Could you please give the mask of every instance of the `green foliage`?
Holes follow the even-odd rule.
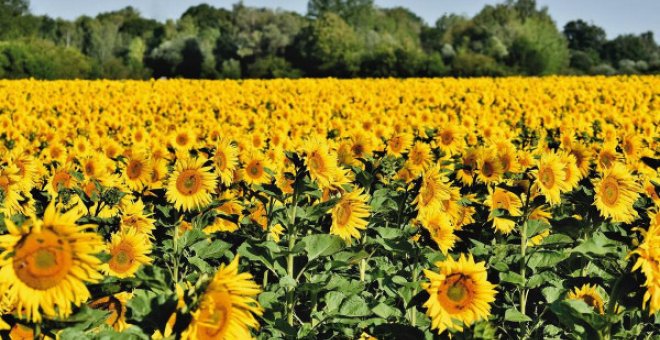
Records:
[[[10,78],[31,77],[45,79],[83,77],[87,78],[134,79],[174,77],[214,79],[242,78],[355,77],[484,76],[570,74],[653,73],[660,71],[660,50],[651,32],[635,35],[623,35],[608,41],[602,28],[579,20],[568,22],[561,33],[545,8],[539,8],[534,0],[517,0],[486,6],[472,18],[452,14],[444,15],[430,27],[416,14],[403,7],[380,8],[371,0],[310,0],[306,17],[293,12],[251,7],[238,3],[231,10],[204,4],[189,7],[179,19],[162,22],[144,18],[132,7],[99,14],[95,17],[82,16],[73,21],[30,15],[26,0],[4,0],[0,5],[0,43],[38,45],[26,52],[24,46],[6,52],[0,59],[3,68],[0,77]],[[68,58],[65,62],[55,62],[41,68],[34,60],[45,42],[57,46],[56,58]]]

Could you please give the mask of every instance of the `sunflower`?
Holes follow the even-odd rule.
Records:
[[[591,154],[591,150],[585,146],[581,143],[572,143],[568,153],[575,157],[577,167],[581,176],[580,175],[580,179],[584,178],[589,174],[590,166]]]
[[[579,169],[577,166],[577,162],[574,155],[561,151],[558,154],[560,159],[564,165],[565,176],[564,180],[567,184],[567,192],[576,188],[581,178],[581,174]]]
[[[189,150],[194,149],[197,142],[197,136],[191,129],[187,128],[179,128],[169,136],[169,144],[177,150],[181,150],[185,151]]]
[[[441,175],[438,167],[434,166],[424,173],[418,195],[412,203],[417,205],[418,211],[422,212],[428,209],[434,209],[439,208],[443,201],[451,198],[451,188],[448,183],[448,179]]]
[[[150,163],[150,168],[151,172],[147,186],[149,189],[153,190],[158,189],[162,189],[165,183],[163,183],[167,176],[168,172],[167,164],[167,160],[160,158],[153,158]]]
[[[660,247],[656,246],[660,243],[660,213],[654,212],[649,214],[651,222],[647,231],[642,230],[643,240],[639,246],[627,256],[637,255],[638,257],[632,270],[640,270],[645,275],[646,279],[644,285],[647,289],[643,299],[643,307],[649,306],[649,314],[654,314],[660,310]]]
[[[337,171],[336,155],[334,155],[330,152],[328,144],[321,139],[315,138],[308,141],[308,145],[305,154],[305,164],[309,172],[311,179],[317,183],[320,188],[326,188],[330,186]]]
[[[496,183],[500,181],[504,172],[499,159],[496,153],[492,150],[484,149],[480,149],[477,165],[478,167],[478,174],[477,178],[481,183],[489,184]]]
[[[261,307],[255,298],[261,291],[258,285],[254,282],[251,273],[238,273],[238,257],[237,255],[229,265],[222,265],[202,296],[198,309],[192,313],[193,318],[187,330],[183,333],[182,338],[192,340],[215,339],[252,339],[251,329],[259,329],[259,324],[255,316],[261,316],[263,312]]]
[[[122,171],[122,177],[123,181],[130,190],[139,191],[147,184],[151,181],[151,177],[152,169],[149,158],[144,150],[140,149],[138,150],[131,150],[125,161]]]
[[[1,210],[5,215],[9,216],[13,215],[21,210],[20,200],[21,202],[19,169],[12,164],[0,169],[0,204]]]
[[[174,170],[168,178],[166,194],[167,201],[174,204],[177,210],[189,211],[199,209],[209,205],[212,201],[212,192],[217,185],[217,181],[210,168],[205,166],[206,159],[199,157],[195,158],[191,157],[177,159]]]
[[[244,167],[241,174],[243,179],[249,184],[263,184],[271,182],[271,176],[266,170],[267,166],[265,157],[260,151],[256,150],[251,150],[244,155]]]
[[[474,181],[475,170],[477,169],[478,163],[478,152],[474,149],[469,149],[464,152],[461,157],[460,162],[460,169],[456,170],[456,178],[465,186],[471,186]]]
[[[597,312],[602,315],[604,314],[604,303],[603,299],[596,289],[595,285],[584,284],[581,288],[575,287],[567,296],[567,298],[573,300],[581,300],[591,307]]]
[[[390,138],[387,142],[387,154],[396,157],[401,157],[403,153],[405,153],[409,150],[413,143],[413,136],[406,132],[397,134]]]
[[[233,194],[228,191],[222,194],[224,195],[220,198],[225,201],[215,209],[217,215],[213,223],[204,228],[203,231],[208,234],[216,232],[233,232],[239,229],[239,224],[228,219],[233,215],[239,215],[239,221],[242,210],[242,207]]]
[[[221,138],[217,144],[215,152],[213,155],[213,160],[216,173],[224,185],[228,186],[231,184],[233,177],[233,172],[238,168],[238,149],[232,144],[230,140]]]
[[[133,294],[126,292],[121,292],[119,293],[99,298],[88,303],[90,308],[107,311],[109,314],[106,320],[106,324],[110,325],[114,329],[119,332],[123,332],[129,325],[126,320],[127,307],[126,304]]]
[[[99,282],[104,277],[96,270],[102,262],[95,256],[103,246],[102,238],[93,231],[87,231],[92,225],[76,225],[76,221],[80,218],[79,209],[73,209],[64,214],[58,213],[52,203],[46,209],[42,220],[32,218],[19,227],[7,219],[6,223],[9,234],[0,236],[0,248],[4,249],[0,256],[0,286],[5,287],[8,295],[14,298],[19,317],[23,318],[23,312],[27,321],[38,322],[42,319],[42,313],[49,317],[66,317],[72,313],[72,305],[79,306],[91,297],[84,282]]]
[[[16,148],[11,150],[9,157],[10,158],[9,163],[15,165],[19,169],[18,174],[19,177],[17,185],[18,189],[23,192],[29,192],[35,185],[38,175],[37,162],[28,151],[22,148]]]
[[[408,158],[407,163],[412,171],[418,174],[423,171],[429,168],[432,164],[434,159],[431,150],[430,146],[423,142],[419,141],[414,144],[412,148],[408,154]]]
[[[353,238],[360,239],[360,234],[359,230],[364,230],[369,222],[365,219],[369,217],[370,209],[368,203],[369,197],[363,193],[363,189],[359,188],[343,194],[331,211],[332,223],[330,230],[330,234],[337,235],[350,244]]]
[[[512,172],[510,173],[520,172],[520,165],[518,164],[516,148],[510,141],[504,140],[502,141],[498,141],[494,143],[493,149],[500,163],[503,173]]]
[[[499,217],[495,215],[497,209],[505,210],[511,217],[517,217],[522,215],[521,209],[522,203],[519,197],[513,193],[502,188],[496,187],[494,190],[489,187],[489,194],[483,204],[490,208],[488,220],[493,222],[494,229],[504,234],[508,234],[515,228],[515,221],[505,217]]]
[[[129,228],[112,235],[110,243],[107,248],[110,258],[107,263],[102,265],[102,270],[108,275],[112,275],[119,278],[123,278],[132,277],[142,265],[146,265],[150,264],[152,260],[149,256],[152,246],[146,234],[140,233],[134,228]]]
[[[604,218],[611,218],[613,222],[629,223],[635,220],[638,215],[633,205],[639,196],[640,187],[624,165],[618,162],[613,164],[610,168],[606,169],[602,177],[597,179],[592,180],[595,191],[594,203]]]
[[[428,212],[418,218],[422,224],[423,227],[428,230],[432,238],[436,243],[441,252],[445,255],[453,248],[458,238],[454,233],[454,228],[451,221],[451,217],[447,214],[436,210],[432,212]]]
[[[66,189],[73,189],[77,184],[77,180],[72,174],[72,170],[70,165],[63,165],[52,170],[52,174],[48,180],[48,182],[46,185],[46,191],[53,197],[58,197],[61,190]]]
[[[614,145],[604,145],[598,154],[596,165],[598,171],[602,173],[609,168],[614,164],[622,160],[622,156],[617,152]]]
[[[453,125],[446,125],[439,129],[434,139],[437,146],[448,155],[453,155],[458,153],[464,148],[465,144],[463,132],[460,128]]]
[[[568,190],[570,185],[566,182],[566,172],[560,158],[556,153],[551,152],[543,155],[537,162],[538,170],[533,171],[537,179],[536,183],[539,192],[545,196],[548,203],[555,205],[559,204],[561,200],[560,194]]]
[[[440,272],[424,270],[426,276],[431,282],[422,283],[422,287],[430,294],[429,300],[424,305],[427,309],[426,313],[431,319],[432,329],[438,329],[439,334],[448,329],[462,331],[463,326],[468,326],[480,320],[485,319],[490,315],[491,304],[495,299],[495,286],[487,280],[487,274],[484,262],[475,263],[472,255],[466,256],[461,254],[457,262],[450,256],[444,261],[435,263]]]

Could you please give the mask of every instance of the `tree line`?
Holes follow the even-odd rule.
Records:
[[[203,4],[188,8],[178,19],[161,22],[143,17],[132,7],[93,16],[81,16],[73,21],[30,14],[28,0],[0,0],[0,78],[68,79],[73,78],[143,79],[166,77],[217,79],[300,77],[404,77],[580,74],[658,74],[660,70],[660,49],[651,32],[621,35],[609,40],[601,27],[579,20],[569,22],[560,30],[545,8],[539,8],[534,0],[511,0],[495,5],[487,5],[473,17],[450,14],[442,16],[432,25],[426,24],[419,16],[404,7],[382,8],[375,6],[373,0],[309,0],[306,16],[288,11],[249,7],[238,2],[230,10]]]

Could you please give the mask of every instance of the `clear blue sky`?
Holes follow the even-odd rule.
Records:
[[[652,30],[658,42],[660,34],[660,0],[537,0],[540,6],[547,6],[552,16],[561,28],[568,21],[579,18],[603,27],[610,38],[626,33],[639,33]],[[136,8],[145,16],[163,21],[169,18],[177,18],[190,6],[202,3],[207,3],[216,7],[230,8],[236,0],[211,0],[205,1],[187,0],[31,0],[31,9],[34,14],[46,14],[50,16],[71,19],[83,14],[93,16],[99,13],[123,8],[130,5]],[[430,24],[445,13],[465,14],[471,16],[475,14],[486,4],[493,4],[503,1],[487,0],[416,0],[412,1],[394,0],[375,0],[376,5],[382,7],[404,6],[410,9]],[[244,0],[244,5],[251,6],[277,8],[305,13],[308,0],[288,0],[284,1],[266,0]]]

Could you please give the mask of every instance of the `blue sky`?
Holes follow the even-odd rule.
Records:
[[[626,33],[640,33],[650,30],[654,32],[657,41],[660,34],[660,0],[536,0],[542,6],[547,6],[552,16],[560,27],[570,20],[580,18],[605,28],[609,38]],[[32,13],[72,19],[82,14],[94,16],[99,13],[119,9],[130,5],[138,9],[143,16],[163,20],[170,18],[177,18],[190,6],[202,3],[207,3],[216,7],[230,8],[237,0],[210,0],[206,1],[186,0],[112,0],[97,1],[92,0],[31,0]],[[465,14],[471,16],[478,12],[485,4],[494,4],[502,1],[472,0],[417,0],[413,1],[393,0],[375,0],[376,5],[382,7],[404,6],[419,14],[427,23],[433,24],[437,18],[446,13]],[[244,0],[244,5],[263,7],[278,8],[306,13],[307,0],[289,0],[285,1],[265,0]]]

